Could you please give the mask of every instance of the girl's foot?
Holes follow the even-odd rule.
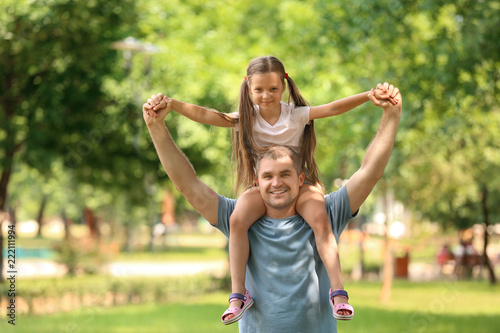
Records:
[[[233,299],[229,304],[228,310],[230,308],[242,308],[243,306],[243,301],[242,301],[238,299]],[[222,320],[225,321],[232,319],[235,316],[234,313],[229,313],[224,316],[223,316]]]
[[[354,314],[354,310],[352,306],[348,304],[348,293],[344,290],[338,289],[332,292],[330,288],[329,296],[330,302],[333,312],[333,316],[338,320],[351,320]]]
[[[221,317],[222,322],[226,325],[231,324],[241,319],[247,310],[252,306],[254,302],[252,298],[250,297],[249,293],[246,289],[244,294],[236,293],[232,293],[229,298],[230,307],[227,309]]]

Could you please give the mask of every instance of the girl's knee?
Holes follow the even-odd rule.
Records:
[[[233,213],[230,217],[230,226],[231,228],[236,227],[240,224],[241,224],[241,219],[239,215]]]
[[[326,210],[316,210],[312,212],[309,212],[308,216],[304,217],[304,218],[311,228],[316,232],[326,232],[331,233],[332,231],[331,223],[327,213]]]
[[[249,223],[244,217],[239,215],[240,214],[232,214],[230,217],[230,230],[232,231],[243,232],[247,232],[250,227],[253,223]]]

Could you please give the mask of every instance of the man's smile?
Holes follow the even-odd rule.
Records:
[[[287,190],[283,189],[279,189],[281,190],[274,190],[270,191],[271,194],[276,195],[282,194],[287,192]]]

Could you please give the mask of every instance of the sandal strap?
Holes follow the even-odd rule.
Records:
[[[345,290],[339,289],[336,290],[330,293],[330,299],[336,296],[340,296],[345,298],[348,299],[349,299],[348,294]]]
[[[232,300],[238,299],[244,301],[244,303],[247,299],[248,298],[244,295],[239,293],[232,293],[231,295],[230,293],[229,299],[229,303],[233,301]]]

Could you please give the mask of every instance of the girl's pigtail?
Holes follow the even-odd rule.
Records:
[[[314,122],[312,119],[304,130],[301,152],[302,161],[304,170],[307,170],[307,181],[316,186],[317,185],[324,190],[324,186],[320,178],[320,172],[314,158],[314,154],[316,146],[316,138],[314,128]],[[309,105],[300,93],[291,76],[284,77],[287,81],[289,89],[289,99],[291,98],[295,106],[296,107],[307,106]]]
[[[287,76],[285,79],[287,80],[289,91],[289,100],[291,97],[293,104],[294,102],[295,107],[307,106],[309,105],[307,102],[300,93],[295,83],[291,77]]]
[[[248,81],[246,79],[242,84],[240,89],[239,106],[239,123],[238,130],[234,132],[233,139],[233,160],[236,160],[237,179],[235,189],[237,192],[242,189],[244,189],[253,183],[255,178],[255,162],[254,149],[256,146],[253,136],[253,120],[255,116],[255,111],[252,100],[249,93]]]

